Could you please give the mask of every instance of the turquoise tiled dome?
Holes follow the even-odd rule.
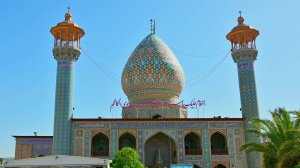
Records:
[[[127,62],[123,71],[122,76],[122,87],[125,93],[130,101],[135,101],[148,99],[165,100],[178,99],[179,96],[183,89],[185,79],[183,70],[179,62],[174,54],[168,46],[158,36],[154,34],[150,34],[142,40],[133,52]]]

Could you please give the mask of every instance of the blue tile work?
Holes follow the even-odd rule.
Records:
[[[143,153],[143,131],[144,130],[140,129],[138,131],[138,153],[140,157],[140,161],[143,162],[144,158]]]
[[[115,130],[111,130],[111,141],[110,139],[111,143],[110,141],[111,147],[111,153],[110,158],[112,158],[113,159],[115,154],[117,151],[117,141],[118,143],[117,134],[117,130],[113,129]]]
[[[164,129],[162,128],[168,129],[172,129],[176,128],[178,129],[189,128],[193,128],[208,129],[208,124],[209,122],[196,122],[193,121],[189,122],[133,122],[117,122],[111,123],[110,127],[109,128],[109,123],[100,123],[96,122],[82,123],[74,123],[74,128],[103,128],[120,129],[124,128],[133,129]],[[237,122],[210,122],[210,129],[211,128],[241,128],[243,127],[243,123],[239,121]]]
[[[75,155],[74,149],[75,145],[74,137],[74,133],[73,128],[71,123],[70,137],[71,140],[70,145],[70,153],[71,155]]]
[[[207,129],[204,129],[203,132],[204,148],[204,152],[205,166],[206,168],[210,168],[211,164],[210,159],[211,161],[210,156],[210,141],[209,134]]]
[[[179,131],[178,129],[178,148],[179,152],[178,150],[179,156],[179,163],[184,163],[183,154],[183,132],[181,128]]]
[[[239,129],[235,129],[234,131],[235,145],[235,153],[236,161],[235,163],[236,167],[243,167],[243,160],[242,151],[240,149],[242,142],[243,138],[242,140],[242,133],[240,132],[243,132]],[[245,160],[247,159],[245,158],[244,158]]]
[[[244,164],[248,165],[247,164],[247,155],[245,151],[243,151],[244,156],[243,154],[244,158],[243,156]],[[242,137],[243,142],[247,142],[245,140],[245,134],[244,129],[241,131]]]
[[[232,56],[237,64],[238,73],[239,81],[240,94],[242,114],[244,121],[244,129],[245,131],[249,128],[253,128],[254,127],[248,123],[254,118],[259,118],[258,105],[256,89],[255,78],[254,67],[253,63],[257,56],[257,50],[253,49],[241,49],[234,52],[233,51]],[[248,168],[261,168],[261,162],[259,157],[260,155],[256,152],[252,152],[247,154],[247,158]],[[260,138],[253,134],[245,132],[245,141],[248,142],[261,142]]]
[[[74,128],[109,128],[109,123],[74,123]]]
[[[230,129],[228,130],[229,138],[229,144],[230,160],[230,165],[235,165],[235,155],[234,144],[235,146],[234,141],[234,130]]]
[[[56,92],[55,103],[55,110],[54,129],[53,146],[52,153],[55,154],[70,155],[70,148],[71,142],[70,144],[71,134],[70,136],[71,130],[71,119],[73,111],[73,81],[75,61],[58,61],[57,66]]]
[[[210,122],[209,126],[211,127],[209,128],[229,128],[242,127],[243,125],[243,123],[239,122]]]
[[[113,123],[111,124],[111,128],[115,129],[124,128],[141,128],[156,129],[167,128],[171,129],[176,128],[207,128],[208,126],[208,122],[139,122],[141,123],[135,122],[136,123],[131,122],[129,123],[122,122],[118,123]]]
[[[55,107],[54,126],[52,154],[71,155],[71,133],[72,131],[71,120],[73,113],[73,85],[74,79],[75,63],[80,55],[80,51],[72,47],[66,46],[62,47],[55,47],[53,50],[53,55],[57,62],[57,71],[56,84]]]
[[[119,120],[120,121],[109,121],[101,122],[97,121],[81,122],[75,122],[73,123],[75,131],[76,129],[84,130],[94,130],[106,128],[106,129],[110,130],[110,158],[113,159],[113,156],[118,149],[117,142],[118,134],[117,136],[118,129],[137,129],[137,150],[140,156],[140,160],[144,163],[144,144],[147,139],[152,136],[159,132],[161,132],[171,137],[177,144],[178,159],[178,163],[193,163],[199,165],[203,167],[210,167],[214,157],[210,155],[210,142],[209,129],[231,130],[230,136],[235,136],[236,131],[232,130],[242,130],[243,126],[243,121],[219,121],[221,122],[213,121],[191,121],[185,122],[171,121],[167,122],[163,121],[136,122]],[[202,130],[203,150],[203,155],[197,156],[184,156],[184,144],[183,129],[197,129]],[[236,160],[236,158],[232,159],[230,155],[226,157],[222,157],[222,161]],[[231,149],[229,153],[235,153],[235,149]],[[234,144],[234,139],[227,141]],[[241,156],[239,160],[243,161],[243,158]],[[86,142],[88,137],[84,136]],[[238,134],[242,134],[241,132],[237,132]],[[91,139],[89,139],[89,143],[91,143]],[[84,148],[88,150],[90,148]]]
[[[179,96],[183,88],[184,82],[184,73],[182,68],[179,62],[174,54],[168,46],[158,36],[154,34],[150,34],[142,40],[133,52],[127,62],[124,68],[122,75],[122,87],[129,100],[135,100],[140,99],[151,98],[160,99],[161,96],[165,101],[166,96],[174,99]]]
[[[90,131],[88,128],[86,131],[85,129],[84,136],[84,155],[85,157],[89,157],[90,155]]]

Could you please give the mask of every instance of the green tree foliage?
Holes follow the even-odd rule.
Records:
[[[112,167],[115,168],[144,168],[144,166],[139,160],[139,156],[137,152],[133,149],[129,147],[124,147],[115,154],[115,157],[113,161]]]
[[[274,112],[270,112],[273,120],[256,119],[252,119],[251,124],[256,127],[247,130],[247,131],[255,134],[265,139],[266,142],[260,143],[248,142],[242,145],[241,149],[248,152],[255,151],[263,153],[264,165],[267,168],[293,168],[300,160],[300,124],[299,119],[293,119],[287,111],[283,108],[277,108]]]

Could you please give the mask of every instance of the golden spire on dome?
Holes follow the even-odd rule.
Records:
[[[243,11],[239,11],[240,16],[238,17],[237,22],[238,20],[238,25],[243,25],[244,23],[244,19],[241,14],[242,12]]]
[[[85,34],[84,30],[77,25],[77,24],[72,21],[72,16],[70,12],[70,7],[67,7],[67,13],[65,13],[65,20],[61,22],[59,22],[56,26],[52,27],[50,31],[54,37],[55,41],[55,47],[59,47],[69,45],[67,46],[72,46],[77,48],[80,49],[80,40],[84,35]]]
[[[233,28],[226,36],[227,39],[231,42],[233,51],[237,50],[241,48],[249,48],[256,49],[256,45],[255,42],[256,38],[259,34],[259,31],[252,27],[246,24],[244,24],[244,19],[241,13],[243,12],[239,11],[240,16],[238,17],[237,22],[238,20],[238,25]]]
[[[70,12],[70,7],[67,7],[68,12],[65,14],[65,21],[68,22],[72,22],[72,16]]]

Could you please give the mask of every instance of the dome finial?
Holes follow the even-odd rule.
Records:
[[[68,22],[72,22],[72,16],[70,12],[70,7],[67,7],[68,12],[65,14],[65,21]]]
[[[240,16],[238,17],[237,22],[238,20],[238,25],[243,25],[244,23],[244,19],[241,14],[242,14],[242,11],[239,11]]]
[[[155,34],[156,29],[155,20],[154,18],[153,30],[153,34]]]
[[[150,19],[150,25],[151,23],[150,28],[151,34],[155,34],[155,19]]]

